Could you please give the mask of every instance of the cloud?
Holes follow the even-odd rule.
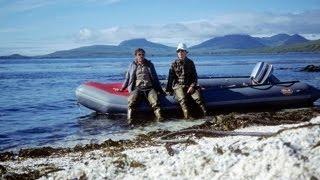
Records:
[[[87,40],[91,38],[92,38],[92,33],[90,29],[84,28],[85,29],[81,29],[79,32],[78,36],[79,40]]]
[[[288,13],[284,14],[270,13],[262,13],[252,12],[227,14],[216,16],[211,19],[206,19],[168,24],[152,25],[119,26],[104,28],[106,29],[90,29],[91,34],[85,38],[83,38],[83,33],[77,37],[77,41],[82,41],[94,43],[117,44],[124,40],[135,38],[146,38],[152,41],[162,43],[169,45],[174,45],[178,42],[182,41],[192,45],[216,36],[220,36],[228,34],[248,34],[256,36],[275,35],[273,34],[284,33],[293,34],[297,33],[306,35],[308,37],[319,37],[320,31],[320,22],[318,19],[320,16],[320,10],[313,10],[300,13]]]

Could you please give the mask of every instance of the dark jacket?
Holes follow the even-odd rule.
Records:
[[[173,87],[174,87],[179,83],[178,81],[179,77],[178,76],[178,72],[177,72],[179,68],[183,68],[184,72],[184,85],[188,87],[192,86],[196,86],[197,84],[198,79],[196,69],[194,64],[192,60],[186,57],[184,60],[183,67],[178,67],[182,65],[178,62],[182,60],[180,60],[178,59],[173,62],[169,71],[167,87],[166,86],[166,91],[171,92],[173,91]]]
[[[128,91],[131,92],[135,89],[136,73],[137,65],[135,61],[133,61],[129,66],[127,73],[126,71],[126,76],[124,81],[122,85],[122,89],[124,89],[128,88]],[[145,58],[145,62],[144,62],[148,68],[152,82],[152,87],[157,91],[161,93],[163,92],[160,82],[157,75],[156,71],[152,62],[146,59]]]

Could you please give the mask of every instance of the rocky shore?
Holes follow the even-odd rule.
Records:
[[[301,69],[301,71],[310,72],[320,72],[320,66],[314,65],[310,64],[312,65],[307,65],[307,66]]]
[[[140,179],[179,179],[183,178],[192,179],[273,179],[277,178],[288,179],[320,179],[320,173],[320,114],[320,108],[303,108],[301,109],[291,109],[279,111],[243,113],[232,113],[219,115],[206,121],[202,124],[172,132],[161,130],[138,135],[135,139],[117,141],[107,140],[100,144],[89,144],[82,146],[76,146],[72,148],[54,148],[50,147],[23,149],[16,153],[12,152],[6,152],[0,153],[0,178],[5,179],[98,179],[104,178],[117,179],[129,178]]]

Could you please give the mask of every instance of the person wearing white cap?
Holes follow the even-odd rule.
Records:
[[[193,61],[187,57],[187,46],[183,43],[179,43],[176,50],[178,59],[174,60],[169,71],[168,80],[166,91],[170,93],[174,93],[176,99],[179,103],[182,109],[184,117],[189,120],[190,116],[187,99],[189,95],[197,103],[202,111],[204,116],[206,116],[207,112],[205,104],[202,98],[199,86],[197,84],[198,79],[196,69]]]

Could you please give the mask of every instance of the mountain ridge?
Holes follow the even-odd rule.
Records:
[[[318,42],[320,47],[320,41],[310,41],[298,34],[290,35],[284,33],[268,37],[255,37],[243,34],[234,34],[217,37],[212,38],[189,48],[193,54],[201,55],[231,53],[256,53],[265,52],[269,53],[288,52],[320,52],[320,48],[318,48]],[[176,48],[157,43],[151,42],[144,38],[136,38],[134,39],[125,40],[117,45],[98,45],[84,46],[72,49],[58,51],[44,55],[32,56],[24,56],[19,54],[15,54],[8,56],[0,56],[1,59],[47,58],[88,58],[111,57],[125,57],[132,56],[135,49],[138,48],[144,48],[148,56],[170,56],[175,55]],[[307,43],[311,42],[311,45]]]
[[[222,37],[218,37],[212,38],[197,45],[190,47],[192,49],[211,48],[212,49],[246,49],[262,47],[266,46],[264,45],[251,36],[249,35],[233,34],[231,35],[227,35]]]

